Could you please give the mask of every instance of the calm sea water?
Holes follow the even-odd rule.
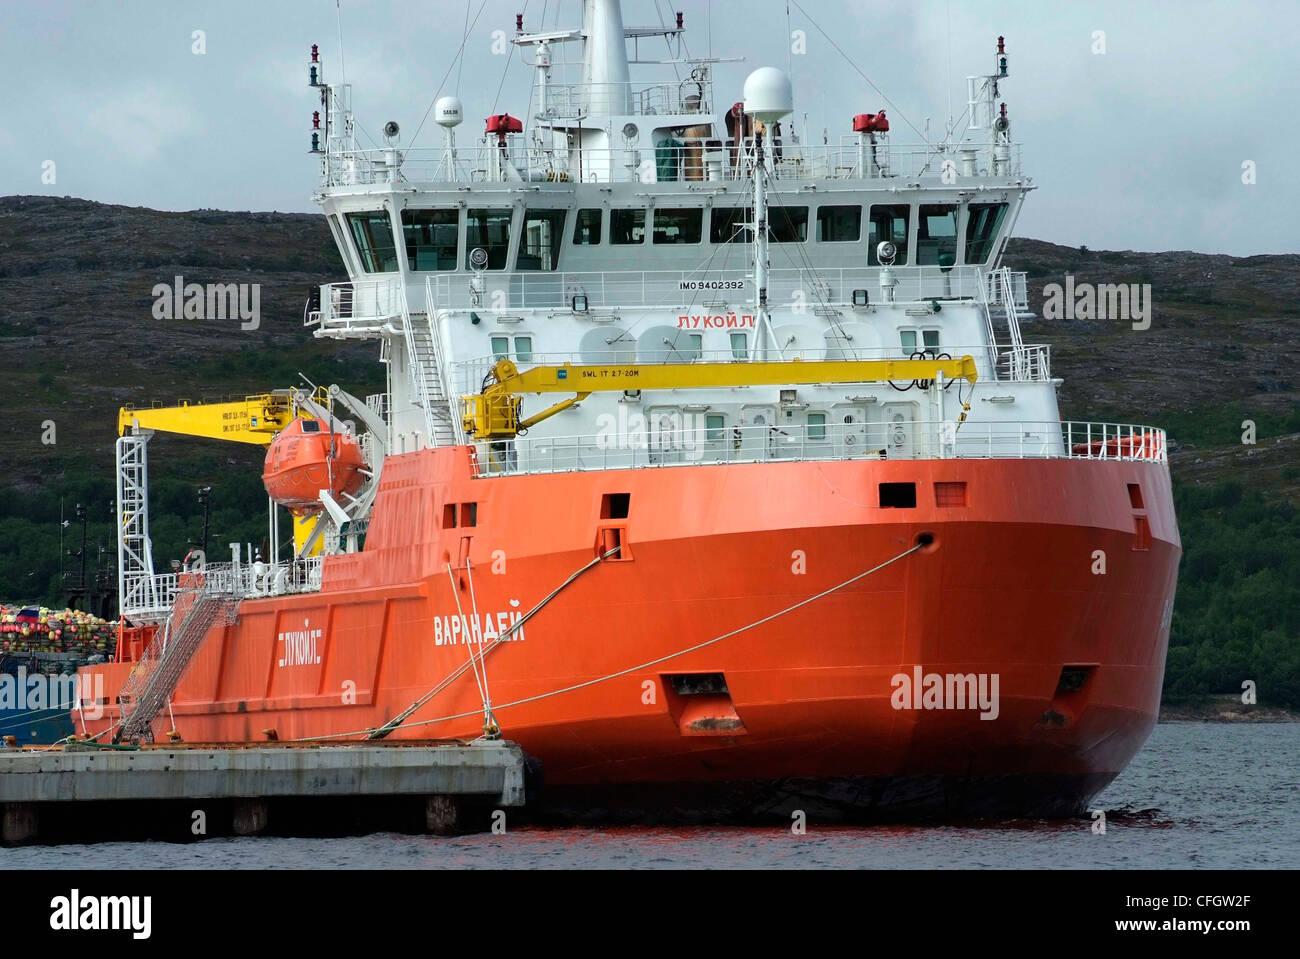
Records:
[[[533,869],[538,868],[951,868],[954,864],[987,868],[1228,868],[1293,867],[1300,862],[1300,724],[1241,725],[1174,723],[1160,725],[1132,764],[1092,805],[1107,811],[1106,835],[1093,834],[1089,818],[1063,822],[1020,821],[973,826],[810,827],[805,835],[794,836],[789,829],[712,828],[513,829],[506,834],[448,838],[386,834],[337,839],[234,838],[190,844],[117,843],[0,849],[0,867],[45,869],[196,868],[266,869],[285,868]]]

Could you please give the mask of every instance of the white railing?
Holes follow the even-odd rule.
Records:
[[[608,105],[620,107],[617,112],[623,114],[624,101],[629,115],[661,118],[672,114],[712,114],[712,82],[693,78],[681,82],[650,85],[602,83],[549,84],[546,89],[545,115],[556,118],[590,117],[594,106]],[[713,116],[701,116],[703,122],[712,122]],[[620,86],[628,87],[625,102]]]
[[[321,287],[320,311],[308,312],[304,325],[337,334],[368,335],[379,331],[401,316],[404,302],[405,287],[399,275],[328,284]]]
[[[751,178],[744,155],[754,147],[752,137],[739,142],[710,139],[684,139],[656,145],[642,140],[635,149],[615,148],[571,150],[541,147],[524,135],[509,135],[503,149],[495,135],[482,137],[476,150],[467,150],[453,162],[445,149],[361,150],[331,155],[327,186],[371,185],[380,183],[497,182],[515,179],[530,182],[580,182],[673,183],[737,181]],[[974,156],[978,178],[993,175],[993,149],[988,145],[876,144],[873,150],[851,136],[833,144],[797,144],[784,139],[770,159],[771,178],[779,181],[832,179],[894,182],[941,177],[947,159],[964,169],[963,147]],[[1005,167],[996,174],[1000,177],[1017,176],[1021,168],[1021,144],[1013,144]],[[970,178],[959,176],[958,185]]]
[[[633,271],[522,273],[441,274],[434,277],[435,304],[438,309],[484,308],[505,310],[538,309],[574,310],[576,297],[579,309],[611,310],[636,307],[672,308],[683,313],[701,313],[713,307],[744,315],[756,300],[752,273],[742,270],[695,271]],[[812,313],[820,307],[837,308],[853,306],[863,291],[868,305],[877,306],[885,301],[880,284],[881,267],[861,268],[777,269],[769,272],[769,302],[774,310],[797,305]],[[984,279],[979,266],[892,268],[894,303],[925,305],[937,300],[982,300]]]
[[[1074,459],[1167,462],[1166,436],[1163,430],[1135,425],[1069,422],[968,422],[960,427],[953,421],[915,421],[903,423],[780,427],[723,427],[710,430],[704,417],[689,414],[649,419],[640,431],[565,437],[524,437],[509,441],[478,442],[476,459],[480,476],[492,476],[739,463],[854,460],[983,459]]]
[[[1027,273],[1010,271],[1007,267],[986,273],[986,294],[988,302],[995,305],[1003,305],[1006,299],[1005,288],[1009,284],[1011,295],[1011,304],[1016,311],[1027,312],[1029,308],[1027,280]]]
[[[1050,347],[1043,345],[1027,345],[1019,348],[1016,352],[999,354],[997,362],[997,380],[1001,382],[1043,382],[1052,380],[1051,367]]]
[[[323,556],[304,559],[277,563],[252,562],[209,564],[201,570],[154,575],[150,581],[130,591],[122,598],[121,612],[128,619],[147,622],[165,619],[179,595],[186,590],[200,590],[207,593],[232,596],[238,600],[314,592],[320,589]]]

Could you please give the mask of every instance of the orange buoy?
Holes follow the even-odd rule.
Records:
[[[364,482],[364,459],[356,437],[346,433],[329,431],[319,420],[297,418],[278,434],[268,449],[263,472],[264,485],[272,500],[298,514],[315,513],[323,508],[319,495],[321,490],[329,490],[336,499],[345,494],[354,495]]]

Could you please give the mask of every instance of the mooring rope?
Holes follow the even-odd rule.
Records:
[[[354,735],[366,734],[368,739],[376,740],[384,738],[462,674],[471,664],[467,662],[458,667],[439,683],[400,714],[379,727],[353,733],[337,734],[321,737],[306,737],[295,741],[310,741],[329,738],[343,738]],[[480,660],[502,643],[506,642],[540,611],[576,580],[619,549],[615,548],[596,558],[576,571],[482,651]]]
[[[852,585],[925,548],[928,544],[918,542],[907,550],[880,564],[853,577],[770,615],[706,641],[653,660],[610,674],[552,691],[497,705],[496,711],[535,702],[592,686],[652,667],[714,645],[769,623]],[[409,727],[437,724],[476,715],[479,710],[471,711],[403,724]],[[296,741],[312,741],[347,738],[369,734],[373,730],[361,730],[353,732],[304,738]],[[405,715],[410,716],[419,706],[413,706]],[[444,687],[453,677],[448,677],[440,686]],[[431,699],[431,695],[424,698],[424,703]]]

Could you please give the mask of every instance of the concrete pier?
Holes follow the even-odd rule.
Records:
[[[517,745],[503,741],[467,744],[369,744],[321,746],[263,745],[244,747],[169,745],[120,750],[73,744],[59,751],[0,751],[1,839],[7,843],[40,841],[42,811],[66,812],[69,805],[111,803],[117,809],[156,804],[216,801],[228,804],[231,830],[235,835],[254,835],[268,828],[272,804],[332,798],[388,800],[401,796],[419,800],[426,827],[430,832],[443,833],[473,828],[465,810],[521,807],[524,802],[524,754]]]

